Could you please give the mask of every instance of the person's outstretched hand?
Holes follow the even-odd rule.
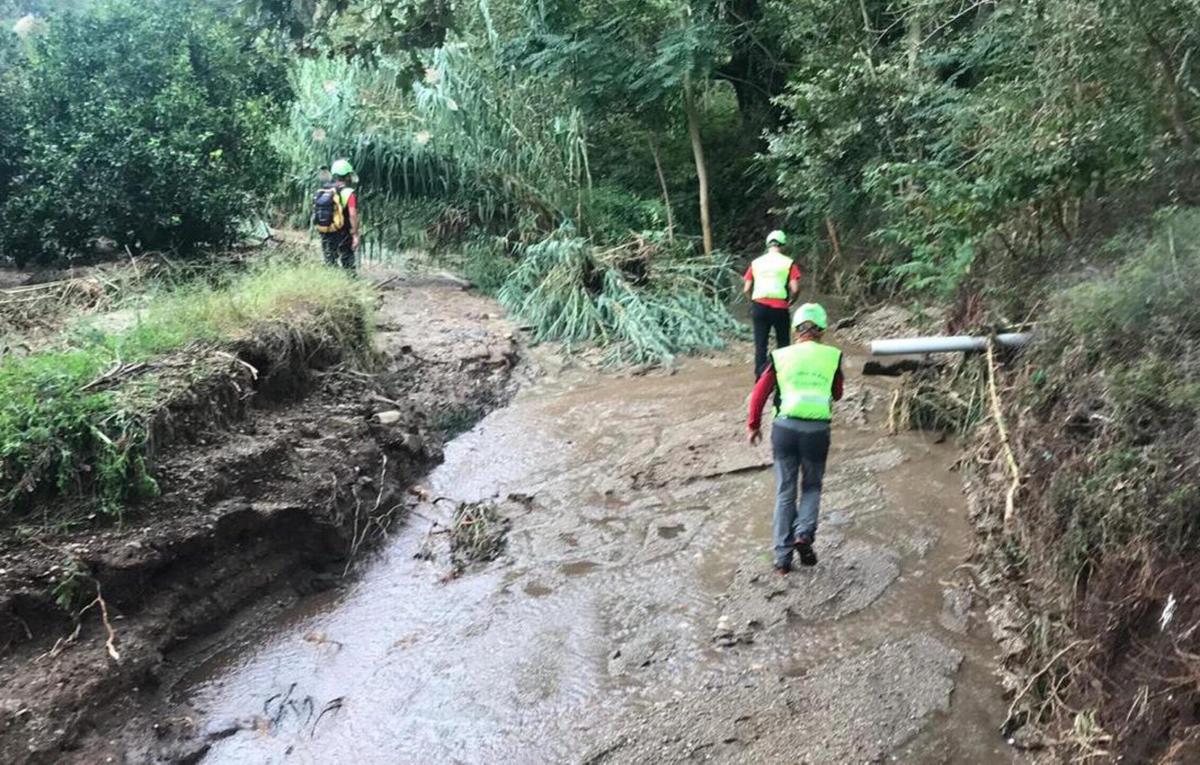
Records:
[[[749,442],[751,446],[756,446],[761,442],[762,438],[761,430],[756,428],[749,431]]]

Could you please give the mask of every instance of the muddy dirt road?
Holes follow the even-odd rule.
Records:
[[[689,361],[673,375],[635,377],[552,371],[446,448],[446,462],[428,478],[429,497],[347,592],[309,601],[211,655],[173,685],[169,698],[211,742],[202,763],[592,762],[808,762],[1014,763],[996,729],[1005,711],[990,672],[991,643],[978,636],[955,570],[968,552],[970,535],[951,450],[913,434],[890,438],[882,433],[889,383],[860,377],[862,357],[851,358],[847,400],[840,405],[823,508],[818,567],[781,578],[771,573],[768,545],[773,484],[768,451],[745,445],[743,408],[750,382],[745,346],[716,358]],[[491,499],[512,522],[504,555],[450,580],[445,539],[430,522],[448,518],[456,502]]]

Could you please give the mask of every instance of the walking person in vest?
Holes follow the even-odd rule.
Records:
[[[751,445],[760,443],[762,409],[773,392],[777,396],[771,439],[777,484],[773,526],[774,566],[777,573],[786,575],[791,569],[793,553],[798,554],[801,565],[812,566],[818,562],[813,546],[817,529],[820,497],[829,445],[833,402],[841,399],[843,394],[842,354],[838,349],[820,342],[827,320],[826,310],[820,304],[807,303],[796,309],[794,344],[774,351],[751,396],[748,427]],[[800,496],[797,506],[797,484],[799,480]]]
[[[347,159],[338,159],[331,165],[332,181],[324,183],[317,192],[314,201],[313,222],[321,236],[325,262],[329,266],[339,266],[351,270],[355,269],[355,255],[360,243],[360,229],[356,193],[350,185],[354,171]]]
[[[789,328],[789,305],[798,295],[800,276],[799,269],[792,259],[783,253],[782,249],[788,239],[783,231],[771,231],[766,240],[768,251],[751,263],[744,276],[744,293],[751,298],[751,311],[755,348],[755,379],[760,376],[767,364],[770,332],[774,330],[776,338],[776,348],[788,346]]]

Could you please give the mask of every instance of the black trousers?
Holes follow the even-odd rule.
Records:
[[[756,302],[751,302],[751,312],[755,349],[755,364],[754,373],[756,381],[768,364],[768,354],[769,338],[772,328],[775,333],[777,349],[790,345],[790,314],[786,308],[772,308]]]
[[[343,268],[353,270],[355,266],[355,253],[353,249],[352,235],[348,227],[343,230],[327,234],[322,234],[322,245],[324,253],[324,258],[326,265],[333,266],[341,265]]]

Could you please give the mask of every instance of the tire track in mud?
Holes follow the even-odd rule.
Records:
[[[203,762],[482,761],[503,758],[519,762],[771,761],[864,762],[892,756],[911,762],[971,760],[982,765],[1014,762],[990,726],[1003,711],[986,669],[988,645],[939,626],[943,597],[938,579],[948,579],[966,551],[968,534],[948,456],[915,437],[883,438],[864,414],[836,429],[818,546],[822,564],[780,580],[770,572],[769,534],[773,484],[766,449],[751,450],[743,441],[744,370],[694,361],[678,375],[617,380],[596,376],[572,383],[538,385],[446,448],[446,463],[429,478],[430,496],[473,502],[516,492],[533,495],[533,504],[512,510],[507,550],[499,560],[447,581],[444,550],[432,562],[412,560],[428,538],[429,522],[415,516],[350,593],[274,634],[259,648],[225,658],[229,668],[198,673],[180,693],[198,715],[217,720],[238,718],[288,682],[297,681],[315,699],[342,698],[345,706],[315,735],[301,730],[235,734],[215,744]],[[343,646],[333,655],[314,653],[301,637],[318,631]],[[421,508],[428,518],[445,518],[450,501]],[[851,388],[861,402],[886,397]],[[801,731],[802,749],[788,732]]]

